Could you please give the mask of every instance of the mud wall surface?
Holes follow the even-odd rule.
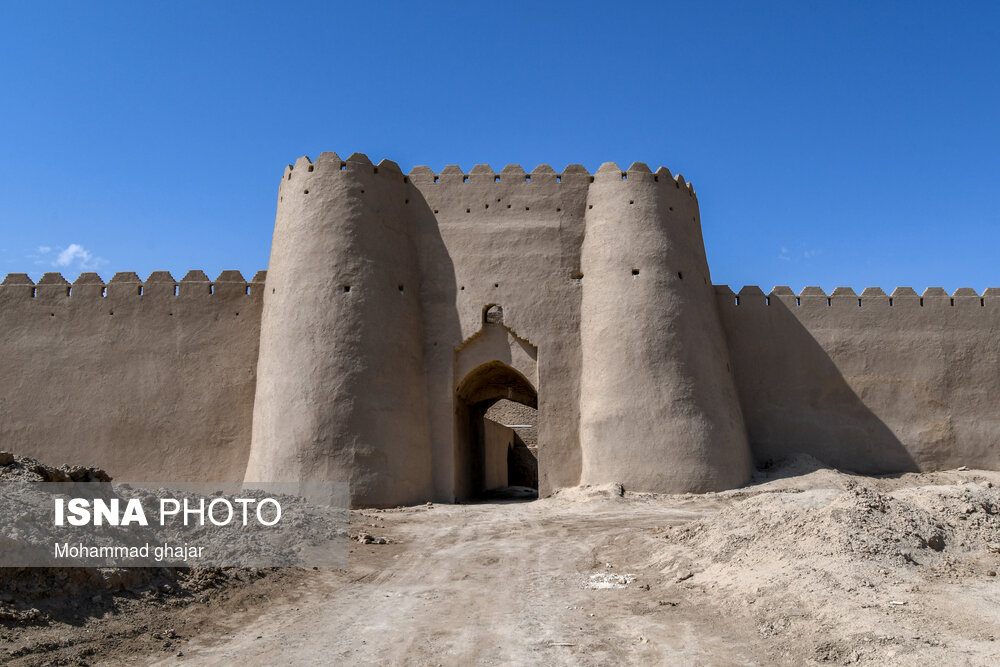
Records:
[[[263,307],[257,393],[254,408],[253,444],[245,481],[349,481],[352,506],[387,506],[425,502],[433,498],[426,382],[424,373],[421,280],[415,240],[420,231],[420,207],[398,166],[385,160],[375,167],[365,156],[353,155],[343,161],[334,153],[322,153],[314,164],[304,158],[287,170],[281,185]]]
[[[10,274],[0,285],[0,442],[3,448],[48,462],[100,466],[121,481],[241,481],[248,456],[258,347],[263,272],[250,284],[236,271],[225,271],[213,282],[201,271],[192,271],[178,283],[168,272],[155,272],[144,282],[134,273],[118,273],[106,286],[96,273],[84,273],[71,286],[59,273],[46,274],[36,286],[25,274]]]
[[[529,406],[507,400],[499,400],[485,412],[485,417],[506,426],[511,427],[525,445],[533,449],[537,449],[538,439],[538,416],[537,411]]]
[[[580,443],[583,461],[581,483],[588,484],[622,483],[628,489],[666,493],[700,492],[735,488],[750,478],[751,458],[730,366],[725,338],[718,316],[702,238],[697,201],[693,192],[664,168],[654,173],[644,164],[635,163],[626,171],[608,162],[598,170],[588,195],[586,232],[581,261],[584,277],[581,324]]]
[[[559,173],[546,164],[527,172],[519,165],[509,165],[497,173],[487,165],[477,165],[467,173],[452,165],[436,174],[426,167],[417,167],[408,174],[418,200],[433,216],[437,235],[425,235],[421,250],[424,278],[425,359],[430,399],[435,487],[444,498],[456,482],[453,394],[463,379],[456,365],[456,351],[485,327],[485,310],[495,303],[503,308],[502,325],[526,347],[537,349],[537,378],[529,378],[537,390],[539,427],[539,482],[543,494],[551,489],[578,484],[581,466],[579,445],[580,309],[582,286],[580,250],[584,234],[586,199],[592,176],[583,167],[572,164]],[[516,363],[515,359],[500,358],[506,364]]]
[[[484,490],[491,490],[508,486],[508,453],[514,445],[515,434],[513,430],[489,419],[484,419],[484,445],[485,469]]]
[[[767,296],[757,287],[745,287],[736,295],[726,286],[715,287],[752,450],[758,462],[804,451],[830,464],[863,473],[885,473],[964,466],[1000,469],[1000,290],[993,288],[981,294],[965,287],[950,295],[940,288],[930,288],[920,295],[910,288],[899,288],[889,295],[877,288],[867,288],[860,296],[848,288],[839,288],[829,295],[819,288],[807,288],[797,295],[788,288],[776,288]]]

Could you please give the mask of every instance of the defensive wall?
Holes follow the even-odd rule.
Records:
[[[868,474],[941,469],[963,466],[1000,469],[1000,289],[992,288],[980,293],[966,287],[949,294],[940,288],[927,288],[921,295],[911,288],[896,288],[889,296],[881,288],[867,288],[859,295],[849,288],[838,288],[828,295],[819,287],[807,287],[796,296],[788,287],[776,287],[766,296],[759,287],[743,287],[737,296],[727,285],[716,288],[748,435],[757,460],[777,459],[792,451],[806,452],[830,464]]]
[[[179,282],[166,272],[155,272],[143,282],[134,272],[117,273],[106,285],[96,273],[83,273],[70,285],[59,273],[47,273],[36,285],[24,274],[9,274],[0,285],[0,447],[46,461],[104,467],[124,481],[214,481],[243,479],[249,447],[264,272],[248,283],[238,271],[225,271],[212,282],[202,271],[191,271]]]
[[[249,283],[233,271],[212,280],[194,271],[180,281],[158,271],[142,283],[135,274],[118,274],[105,286],[95,274],[83,274],[73,285],[50,273],[34,286],[22,273],[9,275],[0,288],[0,434],[5,448],[57,461],[102,465],[121,479],[290,481],[348,480],[355,506],[473,498],[488,480],[502,479],[502,457],[486,443],[512,438],[487,422],[487,411],[503,398],[537,409],[537,478],[541,494],[563,486],[620,482],[630,489],[673,492],[732,488],[746,482],[752,463],[799,452],[860,472],[895,472],[965,465],[998,469],[1000,412],[1000,290],[926,291],[865,289],[864,293],[744,289],[712,285],[694,190],[682,177],[637,163],[625,170],[610,162],[593,174],[574,164],[559,172],[544,164],[527,173],[520,167],[400,171],[393,162],[323,153],[315,162],[303,157],[282,174],[270,264]]]

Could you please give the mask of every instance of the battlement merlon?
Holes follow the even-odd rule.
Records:
[[[46,272],[36,285],[26,273],[9,273],[0,284],[0,299],[6,303],[39,299],[49,302],[64,300],[74,303],[85,301],[97,302],[110,297],[118,299],[169,299],[208,296],[217,298],[262,297],[266,271],[260,271],[248,282],[238,270],[225,270],[213,281],[201,270],[191,270],[179,282],[167,271],[154,271],[144,282],[135,271],[117,272],[106,284],[97,272],[84,272],[71,284],[60,272]]]
[[[570,164],[561,172],[557,172],[548,164],[537,165],[529,174],[519,164],[508,164],[497,174],[489,164],[477,164],[467,173],[456,165],[448,165],[440,173],[422,165],[413,167],[408,175],[404,175],[397,163],[384,159],[376,165],[364,153],[355,153],[343,160],[336,152],[322,152],[314,163],[308,156],[299,157],[294,164],[287,165],[282,176],[282,181],[291,181],[295,178],[321,170],[340,171],[369,170],[373,173],[382,173],[421,185],[428,183],[439,185],[523,182],[533,182],[544,185],[586,178],[592,183],[599,173],[604,177],[609,171],[617,174],[621,180],[627,180],[629,175],[652,174],[652,180],[673,184],[675,188],[685,190],[694,197],[696,193],[691,183],[687,182],[681,174],[672,175],[668,168],[660,166],[654,174],[645,163],[636,162],[624,171],[614,162],[604,163],[600,169],[592,175],[586,168],[578,164]]]
[[[385,159],[375,165],[364,154],[356,153],[345,159],[333,152],[324,152],[315,161],[303,156],[283,171],[278,201],[284,202],[286,197],[331,196],[330,188],[366,183],[376,188],[373,196],[399,198],[408,205],[415,197],[414,188],[442,222],[460,222],[494,215],[514,217],[520,220],[549,219],[555,214],[582,219],[590,185],[598,182],[621,181],[624,190],[638,182],[659,183],[658,197],[670,199],[673,206],[687,214],[697,216],[697,197],[693,186],[679,174],[675,176],[664,166],[652,172],[647,165],[637,162],[624,170],[614,163],[607,163],[593,174],[579,164],[570,164],[559,173],[548,164],[537,165],[530,173],[514,163],[497,172],[488,164],[478,164],[468,171],[451,164],[436,172],[425,166],[417,166],[404,175],[396,163]]]
[[[911,287],[897,287],[889,295],[881,287],[865,287],[859,295],[852,287],[841,286],[836,288],[829,294],[819,286],[806,286],[797,295],[789,286],[776,286],[767,294],[757,285],[745,286],[735,293],[729,285],[713,285],[720,304],[735,306],[768,306],[779,302],[794,307],[852,307],[856,308],[929,307],[970,307],[993,308],[1000,307],[1000,288],[994,287],[987,288],[981,292],[969,287],[958,288],[950,294],[942,287],[927,287],[921,294]]]

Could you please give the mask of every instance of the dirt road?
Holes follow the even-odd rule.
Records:
[[[753,663],[753,655],[740,637],[753,630],[720,623],[716,615],[689,598],[689,591],[664,580],[664,576],[647,564],[631,561],[624,555],[638,530],[654,539],[668,528],[714,512],[718,505],[683,500],[667,503],[615,502],[601,496],[592,502],[555,499],[525,502],[423,507],[356,514],[356,529],[392,539],[389,545],[356,545],[349,575],[326,571],[246,627],[234,616],[231,635],[221,641],[193,639],[184,650],[184,659],[211,664],[255,663],[294,664],[323,661],[345,664],[663,664],[682,659],[687,664]],[[630,581],[624,588],[590,588],[620,581]]]

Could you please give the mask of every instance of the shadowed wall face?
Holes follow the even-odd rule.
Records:
[[[9,275],[0,286],[0,348],[0,441],[3,448],[50,462],[100,466],[122,481],[231,481],[241,479],[248,455],[258,347],[263,273],[250,284],[236,271],[225,271],[213,282],[201,271],[192,271],[179,283],[167,272],[155,272],[143,283],[135,273],[118,273],[106,286],[97,274],[83,274],[71,286],[58,274],[46,274],[36,286],[24,274]]]
[[[839,288],[828,296],[819,288],[807,288],[797,295],[784,286],[766,295],[757,287],[746,287],[737,296],[725,285],[716,288],[753,453],[760,462],[804,451],[832,465],[868,474],[949,468],[964,465],[994,469],[1000,467],[998,394],[1000,390],[1000,296],[992,289],[981,295],[968,288],[951,295],[933,287],[920,296],[910,288],[898,288],[891,297],[878,288],[868,288],[859,296],[848,288]]]

